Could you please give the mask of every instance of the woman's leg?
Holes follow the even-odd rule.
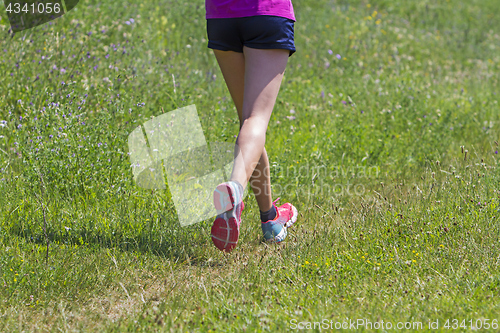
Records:
[[[244,54],[235,52],[214,50],[214,52],[233,100],[237,109],[240,121],[240,134],[237,140],[237,144],[241,152],[240,159],[235,161],[231,180],[237,180],[245,187],[248,180],[255,195],[261,211],[268,211],[272,205],[268,156],[264,147],[265,141],[265,134],[272,110],[274,106],[288,58],[289,50],[263,50],[244,47]]]

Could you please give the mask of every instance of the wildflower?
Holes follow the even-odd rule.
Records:
[[[331,56],[333,53],[333,51],[329,49],[328,52]]]
[[[347,102],[343,100],[342,103],[342,104],[346,105],[347,103]]]
[[[342,58],[340,54],[338,54],[336,55],[337,59],[341,60],[340,59]]]
[[[291,109],[290,112],[291,114],[295,114],[295,110],[293,109]]]
[[[290,120],[294,120],[297,118],[294,116],[288,116],[286,117]]]
[[[127,20],[125,23],[125,24],[130,25],[131,24],[130,21]]]

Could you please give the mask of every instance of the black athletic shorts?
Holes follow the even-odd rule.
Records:
[[[235,18],[207,19],[208,48],[227,51],[243,52],[243,46],[260,49],[285,49],[290,50],[289,57],[296,51],[294,41],[294,21],[290,19],[282,17],[267,15],[260,15],[247,17]]]

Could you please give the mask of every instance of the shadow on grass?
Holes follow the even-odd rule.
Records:
[[[195,226],[182,228],[173,228],[166,230],[162,233],[150,233],[147,229],[135,235],[127,235],[127,233],[117,230],[103,232],[84,227],[76,230],[71,229],[64,232],[48,232],[49,247],[55,243],[58,245],[64,244],[68,246],[86,246],[90,249],[101,249],[105,248],[131,252],[147,253],[169,259],[176,262],[180,261],[191,265],[202,266],[222,266],[222,264],[210,259],[207,249],[213,245],[210,239],[210,235],[207,230],[208,226],[208,222],[203,222]],[[9,230],[10,234],[23,238],[29,243],[34,243],[46,247],[47,241],[43,233],[35,231],[30,228],[23,228],[19,225],[13,226]]]

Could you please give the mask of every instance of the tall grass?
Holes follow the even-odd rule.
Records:
[[[425,328],[438,319],[442,331],[447,319],[467,320],[467,328],[497,319],[499,294],[498,159],[500,40],[499,8],[494,0],[404,1],[319,1],[294,2],[296,53],[290,58],[269,127],[266,145],[270,158],[274,194],[296,205],[301,216],[283,245],[263,244],[256,201],[248,196],[239,245],[231,255],[220,254],[209,239],[210,220],[185,228],[180,227],[169,190],[143,190],[134,185],[127,148],[128,133],[152,117],[183,106],[196,104],[207,142],[234,142],[238,129],[236,111],[214,56],[207,47],[204,4],[167,1],[145,3],[81,1],[75,10],[46,25],[11,35],[5,13],[0,20],[0,278],[0,331],[158,330],[189,331],[293,330],[297,322],[343,321],[366,318],[371,321],[422,322]]]

